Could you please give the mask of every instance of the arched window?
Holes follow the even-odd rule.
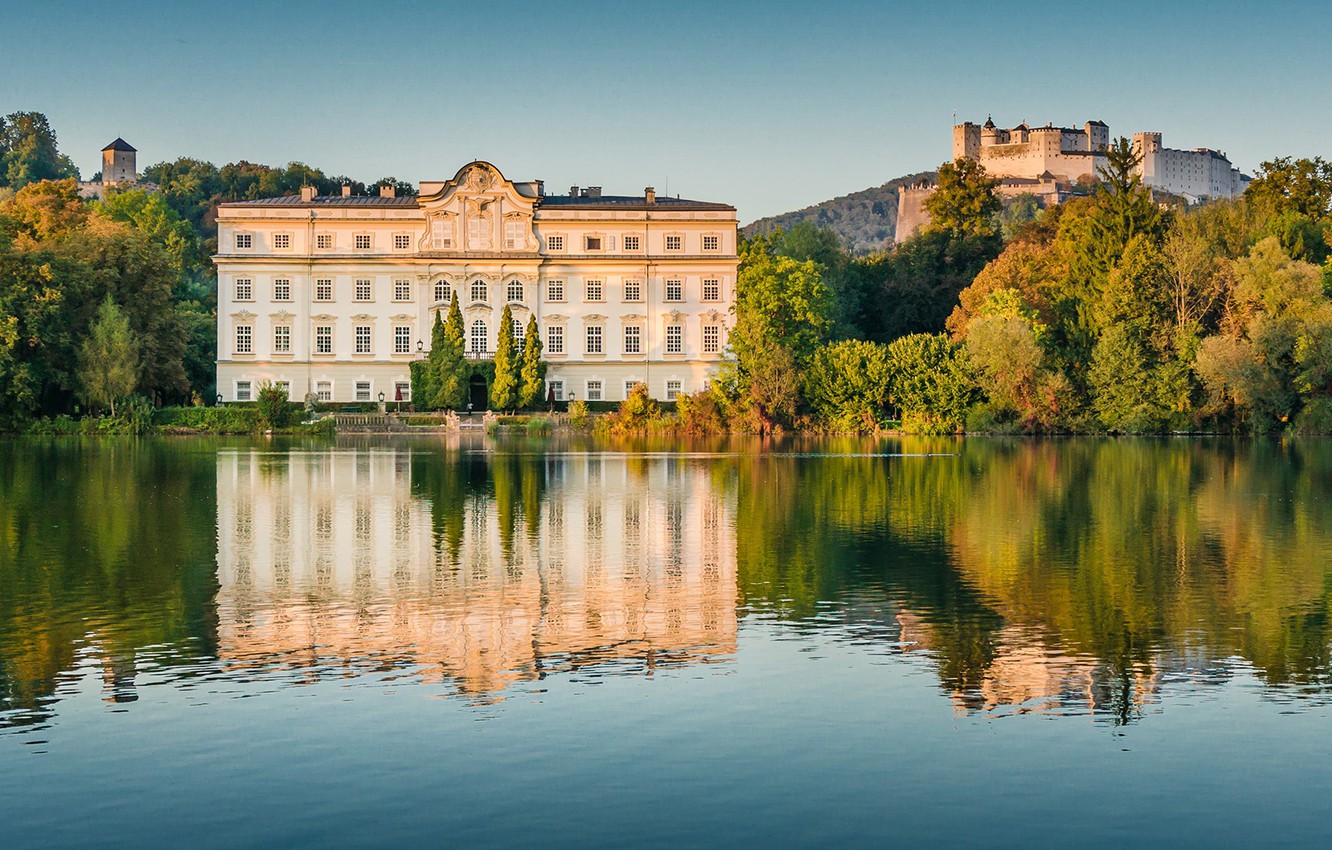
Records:
[[[524,290],[523,283],[518,280],[512,280],[508,283],[506,297],[508,302],[522,302],[524,298]]]
[[[486,302],[488,298],[487,284],[482,280],[478,279],[473,281],[471,288],[471,300],[474,302]]]
[[[473,322],[471,326],[470,343],[470,352],[479,354],[487,352],[487,328],[484,321],[478,319]]]
[[[525,340],[525,325],[517,319],[512,319],[513,335],[517,347],[521,348]]]
[[[451,294],[449,286],[444,280],[437,280],[434,285],[434,301],[437,303],[446,303],[451,300]]]

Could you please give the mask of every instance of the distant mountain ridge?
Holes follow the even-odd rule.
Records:
[[[933,181],[937,175],[933,170],[899,177],[877,186],[835,198],[795,211],[759,219],[743,227],[742,231],[747,236],[770,233],[778,229],[785,230],[800,222],[808,221],[818,226],[832,229],[851,253],[859,255],[889,248],[896,230],[899,187],[914,185],[923,181]]]

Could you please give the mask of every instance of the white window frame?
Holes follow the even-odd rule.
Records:
[[[364,324],[354,326],[354,354],[363,356],[373,354],[373,325],[365,325]]]
[[[685,284],[683,278],[669,278],[664,281],[663,294],[663,301],[667,303],[679,303],[684,301],[684,294]],[[674,294],[673,292],[673,286],[675,289]]]
[[[507,250],[519,250],[526,246],[526,223],[520,219],[509,220],[504,223],[504,245]]]
[[[684,354],[684,325],[673,323],[666,325],[665,336],[664,350],[666,354]]]
[[[392,397],[395,402],[397,394],[401,389],[402,401],[407,402],[411,402],[411,384],[410,380],[404,380],[394,379],[393,384],[394,396]]]
[[[548,393],[553,393],[554,400],[558,402],[564,400],[564,379],[556,379],[554,380],[547,380],[547,389]]]
[[[600,379],[589,379],[585,380],[584,395],[585,400],[590,401],[600,401],[604,400],[604,382]]]
[[[253,278],[236,278],[233,283],[234,295],[234,301],[239,302],[252,302],[254,299],[253,282]]]
[[[563,303],[565,300],[565,281],[562,279],[548,279],[546,282],[546,301],[550,302]]]
[[[334,282],[332,278],[318,278],[315,282],[315,294],[314,301],[319,302],[333,302]]]
[[[393,279],[393,289],[394,301],[400,303],[404,303],[412,301],[412,283],[410,279],[400,278]]]
[[[373,279],[358,278],[354,280],[354,301],[362,303],[373,302]]]
[[[248,232],[238,232],[234,234],[234,248],[237,250],[252,250],[254,242],[253,234]]]
[[[411,235],[408,233],[394,233],[392,239],[393,249],[396,251],[408,251],[411,247]]]
[[[719,278],[711,277],[702,279],[701,288],[701,300],[705,302],[716,302],[721,300],[721,282]]]
[[[547,252],[564,252],[565,248],[565,234],[551,234],[546,237]]]
[[[585,354],[594,356],[604,354],[604,326],[597,324],[590,324],[585,327]]]
[[[626,278],[624,281],[624,302],[636,303],[642,301],[643,281],[638,278]]]
[[[237,402],[246,402],[254,400],[252,380],[236,380],[234,387],[234,397]]]
[[[289,250],[292,246],[292,234],[283,232],[273,234],[273,248],[276,250]]]
[[[373,400],[374,396],[373,380],[358,380],[354,382],[354,400],[357,402],[369,402]],[[364,397],[361,396],[364,391]]]
[[[411,353],[411,344],[412,330],[410,325],[395,325],[393,329],[394,354],[402,355]]]
[[[627,234],[621,237],[624,252],[637,252],[641,250],[641,236],[638,234]]]
[[[274,354],[291,354],[292,332],[291,325],[279,324],[273,326],[273,350]]]
[[[591,303],[599,303],[604,302],[604,280],[600,278],[588,278],[584,280],[585,294],[584,301]]]
[[[273,301],[278,302],[290,302],[292,299],[292,282],[290,278],[274,278],[273,283]]]
[[[434,303],[449,303],[451,300],[451,286],[443,279],[435,281],[433,289]]]
[[[333,325],[315,325],[315,355],[333,355]],[[326,331],[326,334],[321,334],[321,331]],[[327,345],[323,346],[326,341]]]
[[[682,382],[677,379],[668,379],[666,382],[666,388],[665,401],[676,401],[682,393]]]
[[[332,380],[328,379],[321,379],[316,382],[315,389],[316,401],[322,403],[328,403],[333,400],[334,384]]]
[[[373,238],[372,234],[366,233],[358,233],[353,235],[353,248],[357,251],[368,251],[373,249]]]
[[[509,280],[506,286],[506,300],[510,303],[523,303],[525,298],[525,287],[521,280]],[[517,294],[515,298],[515,290]]]
[[[324,232],[315,234],[315,244],[316,250],[332,250],[335,246],[335,241],[334,234],[330,232]]]
[[[623,353],[629,355],[638,355],[642,354],[643,329],[641,325],[635,324],[628,324],[623,327]]]
[[[238,355],[252,355],[254,352],[253,340],[254,334],[254,325],[247,323],[235,325],[234,340],[234,353]]]
[[[721,352],[721,325],[713,323],[704,325],[702,329],[702,351],[706,354],[716,354]],[[710,334],[713,338],[710,342],[709,338]]]
[[[683,235],[679,234],[668,234],[664,236],[663,246],[665,251],[670,252],[683,252]]]
[[[468,326],[468,352],[475,354],[488,354],[488,326],[484,320],[477,318]],[[478,334],[478,326],[481,330]]]
[[[547,325],[546,332],[546,354],[551,355],[565,355],[565,329],[563,325],[557,324]]]
[[[489,299],[489,286],[484,280],[479,278],[472,281],[470,285],[469,292],[471,303],[488,303]],[[478,287],[480,287],[481,297],[477,298]]]
[[[702,251],[709,253],[719,252],[721,248],[721,237],[717,234],[704,234],[701,239]],[[711,240],[711,246],[708,244]]]

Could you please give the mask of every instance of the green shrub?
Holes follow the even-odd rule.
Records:
[[[1013,413],[992,402],[976,405],[968,411],[965,429],[967,433],[988,434],[1010,434],[1019,432],[1021,428]]]
[[[590,417],[587,401],[579,399],[570,403],[568,407],[568,413],[571,425],[580,429],[587,427]]]
[[[1327,435],[1332,434],[1332,398],[1324,397],[1317,397],[1309,400],[1295,420],[1295,429],[1297,433],[1308,435]]]

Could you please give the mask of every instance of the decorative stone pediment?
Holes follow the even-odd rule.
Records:
[[[232,318],[241,321],[250,321],[258,317],[256,314],[247,310],[243,310],[231,314]]]
[[[589,314],[584,317],[586,321],[604,321],[608,318],[606,316],[598,314]]]
[[[561,314],[549,314],[544,317],[545,321],[557,323],[567,321],[568,317]]]
[[[685,317],[683,313],[678,310],[672,310],[665,314],[663,318],[670,323],[679,323]]]
[[[645,315],[632,313],[622,315],[622,320],[627,321],[643,321],[647,318]]]
[[[438,190],[417,199],[428,221],[427,233],[422,240],[422,249],[487,253],[534,252],[538,248],[532,224],[536,198],[525,196],[490,163],[475,161],[464,166],[453,179],[442,184]]]
[[[719,322],[724,320],[725,316],[726,315],[714,309],[698,314],[703,318],[713,322]]]
[[[373,321],[376,317],[371,314],[362,313],[351,316],[350,318],[357,321]]]
[[[294,313],[284,310],[269,314],[271,319],[278,322],[289,322],[296,317]]]
[[[321,313],[311,316],[311,321],[332,321],[337,318],[333,314]]]
[[[399,313],[401,314],[396,314],[390,317],[390,320],[396,322],[413,322],[416,318],[414,315],[406,313]]]

